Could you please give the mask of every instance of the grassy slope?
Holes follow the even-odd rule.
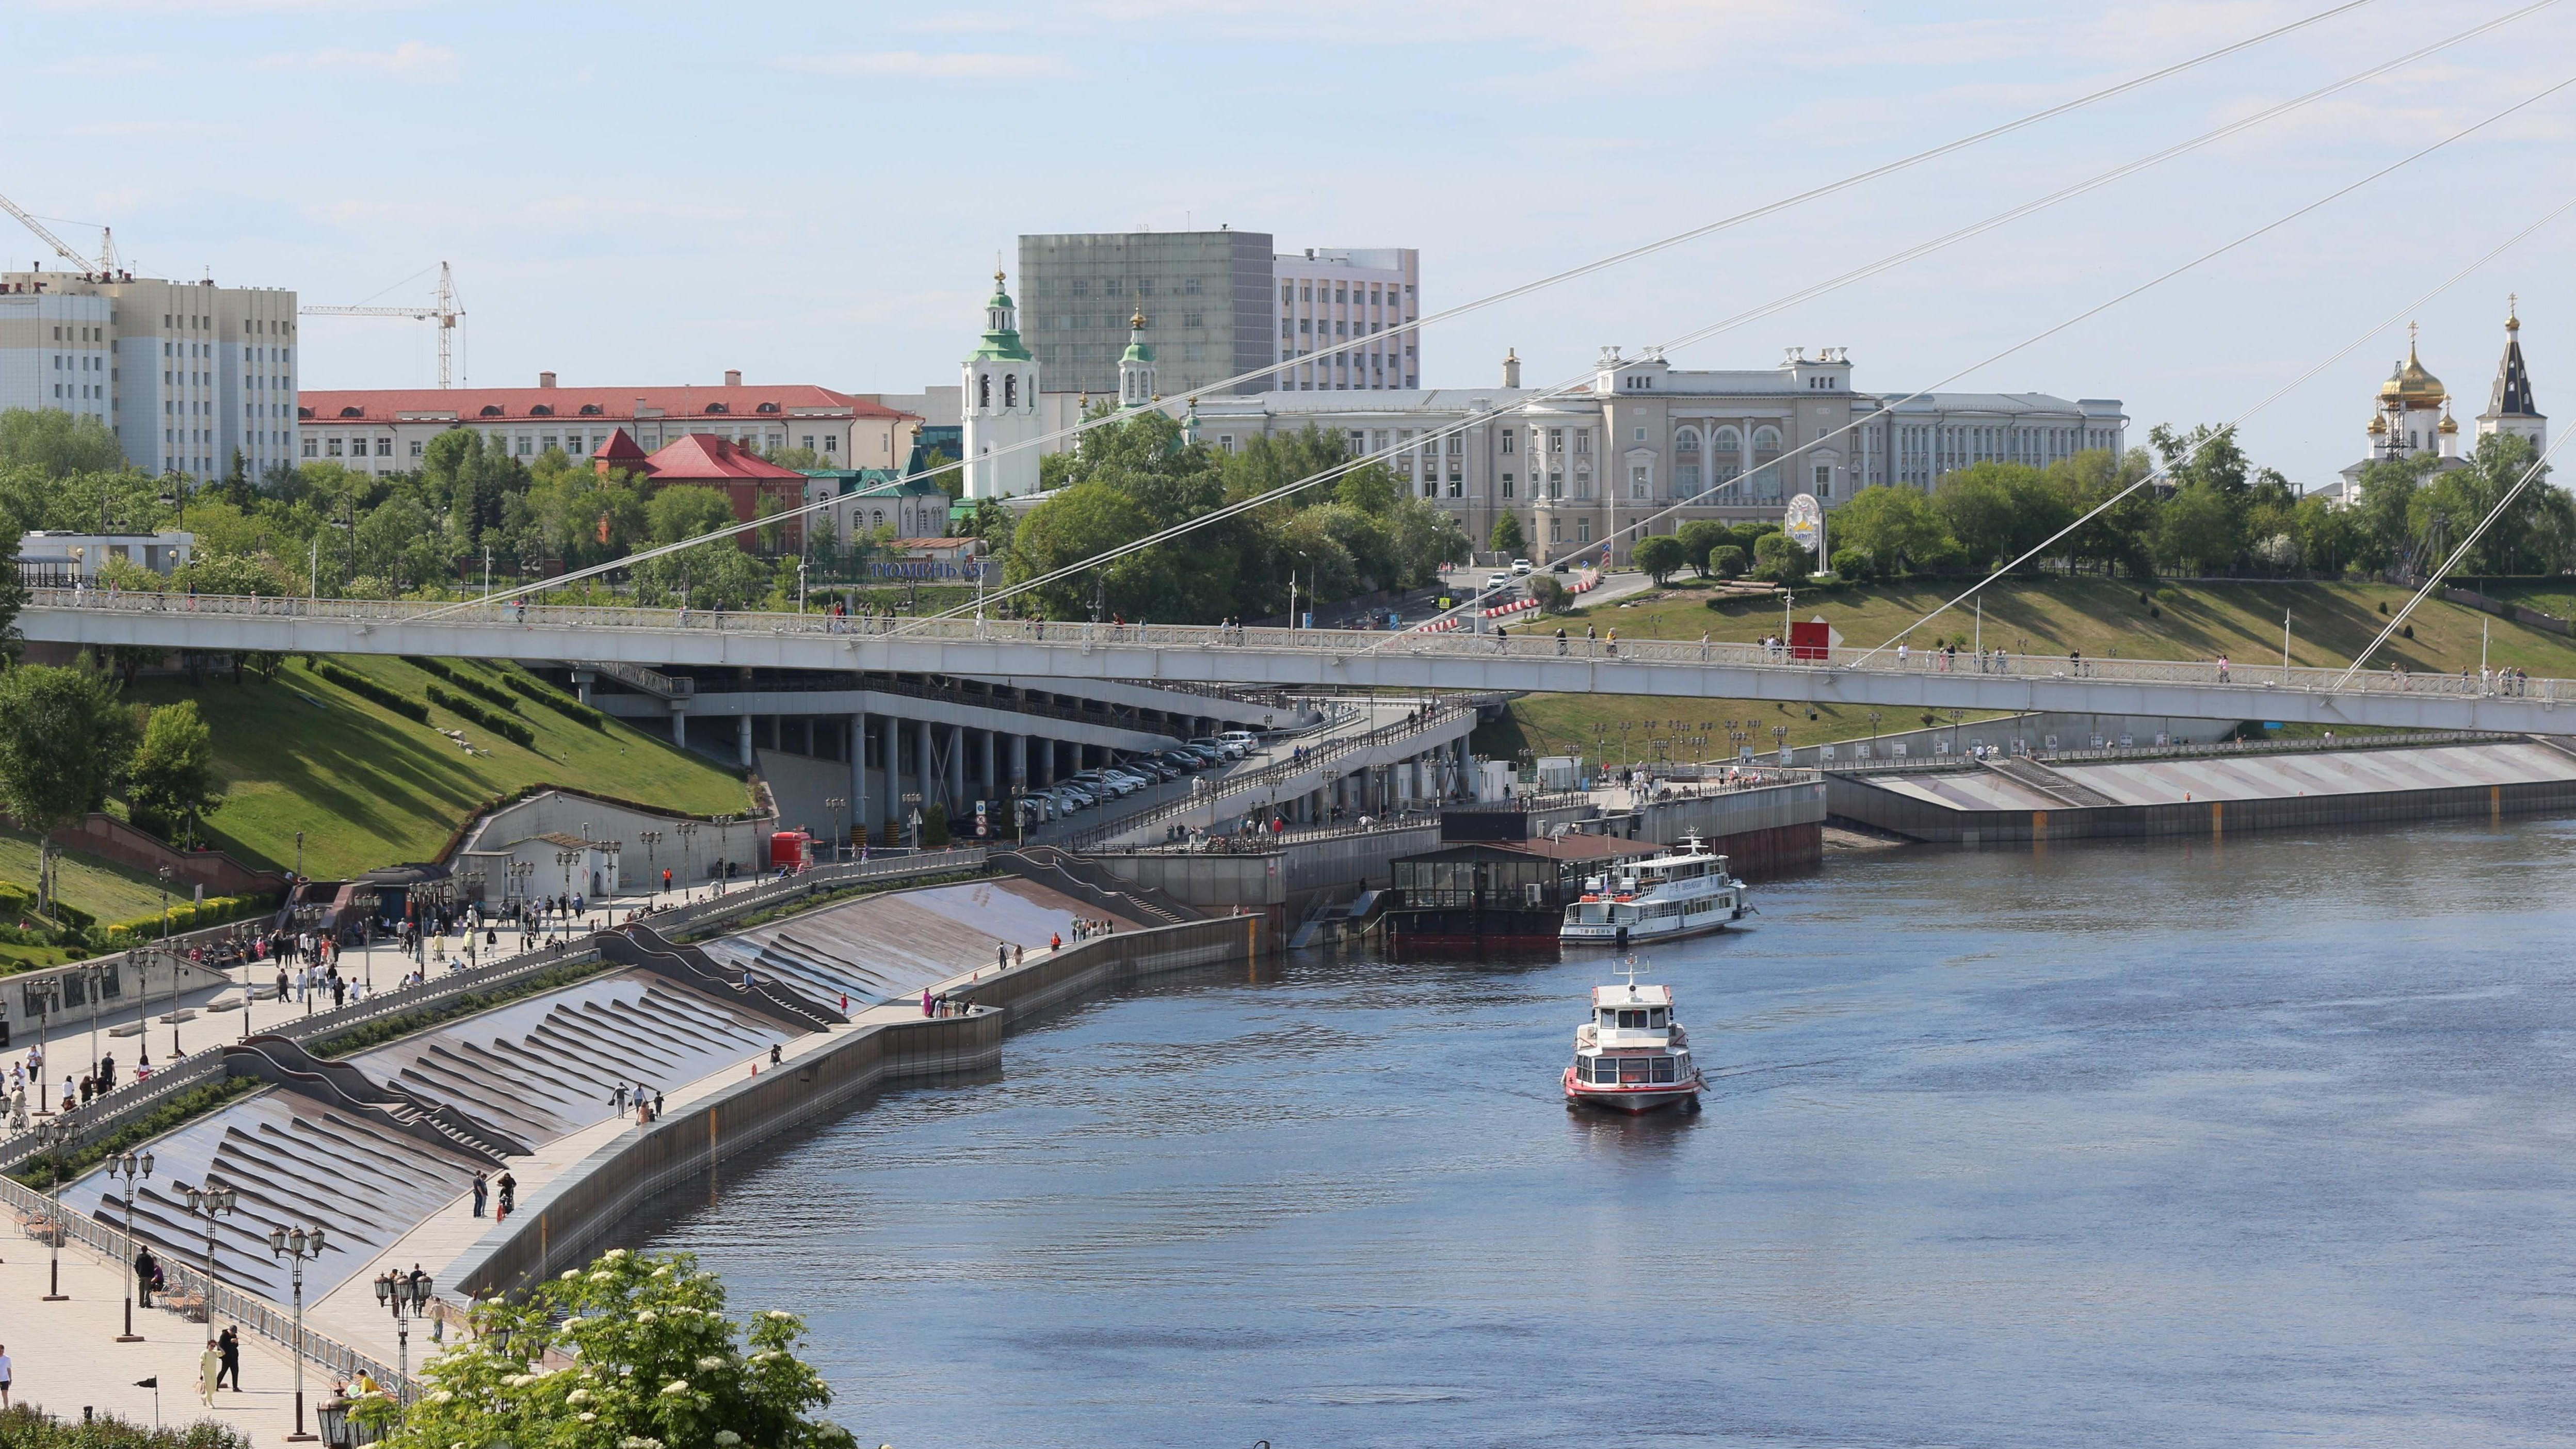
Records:
[[[692,813],[738,812],[747,804],[743,785],[724,769],[615,722],[598,732],[522,699],[517,715],[536,731],[532,748],[515,745],[433,706],[428,724],[415,723],[322,681],[294,658],[271,685],[210,674],[201,686],[178,679],[145,679],[130,696],[154,705],[194,698],[210,726],[231,798],[206,824],[210,843],[250,863],[293,868],[298,830],[304,832],[304,870],[318,878],[350,875],[382,864],[432,858],[455,828],[488,800],[533,783],[561,785]],[[333,661],[413,698],[422,698],[433,676],[391,657],[342,656]],[[489,756],[470,756],[437,728],[458,729]]]
[[[2144,603],[2136,586],[2100,579],[2039,579],[1995,585],[1986,591],[1982,641],[2020,653],[2060,653],[2074,647],[2095,658],[2278,660],[2283,610],[2292,614],[2292,661],[2303,666],[2345,665],[2386,623],[2378,607],[2399,608],[2408,591],[2371,584],[2218,583],[2171,587]],[[1534,696],[1514,704],[1511,721],[1481,730],[1475,748],[1501,759],[1524,747],[1539,753],[1601,753],[1594,742],[1605,725],[1612,758],[1618,757],[1619,721],[1628,721],[1631,752],[1681,719],[1685,734],[1709,733],[1709,748],[1675,751],[1681,758],[1725,756],[1727,720],[1754,730],[1758,747],[1769,748],[1773,725],[1789,725],[1793,745],[1869,734],[1867,708],[1824,706],[1814,709],[1752,701],[1685,701],[1619,696]],[[2394,661],[2414,672],[2478,667],[2481,623],[2491,626],[2489,662],[2559,677],[2576,675],[2576,642],[2436,601],[2411,617],[2416,637],[2373,659],[2377,668]],[[1778,602],[1749,601],[1711,610],[1702,589],[1684,586],[1626,608],[1613,604],[1583,612],[1569,627],[1577,635],[1587,622],[1627,638],[1745,642],[1781,631],[1783,615]],[[1795,619],[1826,618],[1851,645],[1874,646],[1957,592],[1926,585],[1894,585],[1815,595],[1794,607]],[[1919,647],[1947,637],[1970,647],[1977,632],[1973,613],[1953,612],[1909,637]],[[1884,710],[1883,730],[1921,725],[1923,719]]]

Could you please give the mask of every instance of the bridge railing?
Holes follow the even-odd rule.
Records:
[[[1758,668],[1871,674],[1950,674],[2237,689],[2248,695],[2247,714],[2262,713],[2252,701],[2266,691],[2467,698],[2508,697],[2576,701],[2576,688],[2561,680],[2519,678],[2506,672],[2412,673],[2397,669],[2361,670],[2346,683],[2343,668],[2042,655],[1836,648],[1823,657],[1802,656],[1784,645],[1561,637],[1534,623],[1515,633],[1389,633],[1133,623],[1072,623],[1018,620],[845,618],[812,613],[763,613],[584,605],[468,604],[187,595],[42,588],[31,590],[30,613],[56,609],[132,614],[316,620],[454,628],[520,627],[551,630],[839,637],[917,642],[1009,642],[1065,645],[1112,655],[1103,668],[1118,675],[1119,657],[1137,649],[1303,653],[1345,658],[1368,652],[1412,658],[1501,657],[1522,660],[1570,658],[1648,666]]]

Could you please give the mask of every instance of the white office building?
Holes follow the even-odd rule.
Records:
[[[206,481],[226,476],[237,453],[251,477],[295,459],[297,294],[283,289],[218,287],[213,284],[29,270],[0,274],[0,408],[55,409],[97,417],[115,433],[129,463],[150,473],[175,472]]]
[[[1283,391],[1399,390],[1419,388],[1419,331],[1394,331],[1400,324],[1418,320],[1419,252],[1410,248],[1352,249],[1307,249],[1303,254],[1279,253],[1273,260],[1273,279],[1277,300],[1278,358],[1283,364],[1274,386]],[[1317,354],[1361,338],[1360,346],[1324,357]]]
[[[1358,396],[1301,390],[1199,400],[1197,436],[1224,451],[1240,450],[1253,436],[1317,427],[1341,433],[1354,453],[1386,452],[1398,480],[1451,512],[1481,551],[1503,513],[1516,514],[1534,559],[1568,558],[1615,540],[1615,557],[1624,558],[1641,519],[1663,534],[1692,519],[1778,519],[1788,499],[1805,491],[1833,510],[1862,487],[1884,483],[1929,488],[1943,475],[1988,459],[2042,467],[2088,450],[2123,451],[2127,418],[2116,399],[2070,400],[2040,393],[1864,393],[1855,391],[1846,350],[1798,348],[1774,369],[1684,371],[1651,349],[1633,358],[1605,348],[1588,389],[1550,395],[1520,386],[1518,359],[1506,358],[1503,387],[1390,391]]]

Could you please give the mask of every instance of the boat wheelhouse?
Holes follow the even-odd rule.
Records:
[[[1745,884],[1730,874],[1727,857],[1707,851],[1695,835],[1675,850],[1641,860],[1620,863],[1598,875],[1586,877],[1581,897],[1567,906],[1559,934],[1560,942],[1623,945],[1719,930],[1741,918],[1746,908]]]
[[[1631,1114],[1679,1104],[1694,1104],[1705,1083],[1690,1053],[1687,1034],[1676,1018],[1671,988],[1658,984],[1639,984],[1633,960],[1624,969],[1625,983],[1594,987],[1591,1019],[1576,1029],[1574,1058],[1562,1076],[1568,1105],[1598,1105]]]

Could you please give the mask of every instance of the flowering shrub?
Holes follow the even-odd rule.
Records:
[[[371,1403],[352,1408],[357,1417],[387,1422],[385,1449],[438,1449],[507,1443],[517,1449],[776,1449],[850,1449],[850,1432],[812,1416],[831,1399],[827,1385],[795,1352],[804,1334],[801,1317],[775,1309],[752,1316],[747,1332],[726,1314],[723,1286],[688,1255],[656,1256],[619,1249],[537,1288],[521,1303],[491,1302],[474,1308],[475,1338],[452,1346],[424,1368],[425,1390],[395,1425],[392,1405]],[[508,1346],[498,1347],[496,1330],[507,1328]]]

